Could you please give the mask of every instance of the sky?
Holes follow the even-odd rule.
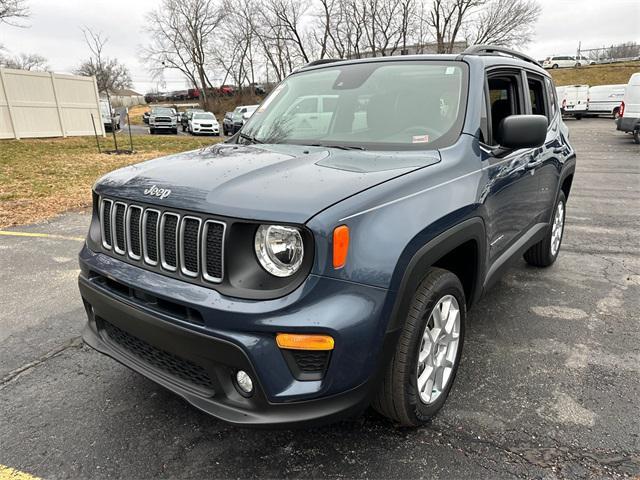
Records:
[[[157,6],[157,0],[35,0],[27,0],[32,13],[28,28],[18,28],[0,24],[0,44],[13,53],[38,53],[46,57],[53,71],[70,73],[88,54],[81,27],[86,26],[109,37],[105,51],[108,56],[115,57],[128,66],[131,72],[135,89],[143,93],[155,88],[156,83],[139,58],[139,50],[148,40],[145,30],[145,15]],[[535,40],[522,50],[539,60],[550,55],[575,54],[580,41],[583,50],[628,41],[640,42],[640,0],[538,0],[542,7],[542,13],[536,27]],[[167,90],[184,89],[188,86],[179,73],[168,71],[164,76]]]

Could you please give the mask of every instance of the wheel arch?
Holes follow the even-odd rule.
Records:
[[[424,278],[430,267],[437,267],[452,271],[460,280],[465,291],[467,308],[481,297],[483,276],[485,272],[486,256],[486,238],[484,222],[481,217],[473,217],[459,223],[439,234],[416,251],[407,264],[396,291],[396,298],[392,309],[387,331],[394,331],[401,327],[409,309],[413,293]]]

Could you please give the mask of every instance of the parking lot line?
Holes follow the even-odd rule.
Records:
[[[7,236],[30,237],[40,238],[57,239],[69,240],[76,241],[83,241],[86,240],[82,237],[67,236],[63,235],[51,234],[32,232],[3,231],[0,230],[0,236]]]
[[[27,473],[22,472],[18,470],[0,464],[0,480],[39,480],[39,477],[36,477]]]

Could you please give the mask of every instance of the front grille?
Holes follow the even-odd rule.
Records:
[[[148,364],[184,381],[213,391],[213,383],[210,377],[204,368],[190,361],[156,347],[139,338],[134,336],[114,325],[102,319],[101,318],[100,324],[110,339],[120,347]]]
[[[117,258],[124,257],[139,263],[142,267],[162,270],[168,272],[181,274],[192,279],[201,279],[208,282],[218,283],[222,281],[224,272],[224,245],[226,224],[217,220],[205,219],[192,215],[182,215],[177,212],[163,211],[109,199],[101,199],[100,208],[101,216],[102,242],[105,250]]]

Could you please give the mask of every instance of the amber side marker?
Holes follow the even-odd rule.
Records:
[[[333,234],[333,265],[334,269],[339,269],[345,266],[347,258],[349,246],[349,240],[350,234],[349,229],[346,225],[342,225],[335,228]]]
[[[278,347],[282,349],[305,350],[333,350],[334,346],[334,340],[331,336],[314,334],[300,334],[278,333],[276,339]]]

